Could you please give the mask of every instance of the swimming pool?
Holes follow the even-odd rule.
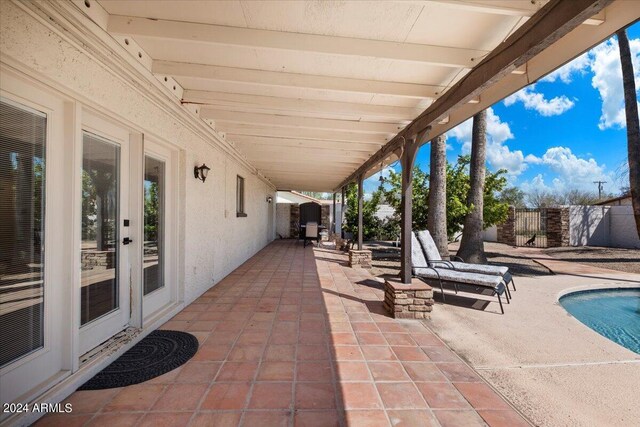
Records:
[[[559,300],[561,305],[573,316],[592,329],[609,339],[635,352],[640,354],[640,288],[619,288],[613,289],[590,290],[573,292],[563,296]]]

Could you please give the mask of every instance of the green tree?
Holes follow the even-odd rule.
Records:
[[[469,209],[466,203],[469,186],[469,168],[470,156],[459,156],[456,164],[448,163],[446,169],[447,176],[446,185],[447,233],[450,239],[460,232],[466,215]],[[487,170],[486,174],[483,215],[485,228],[505,221],[508,213],[508,204],[500,201],[499,196],[506,186],[507,182],[505,177],[506,169],[493,172]],[[422,230],[427,228],[429,188],[428,190],[429,175],[422,171],[419,167],[415,165],[413,176],[413,222],[412,226],[414,230]],[[384,200],[396,210],[393,221],[399,225],[400,209],[401,174],[391,170],[383,192]]]
[[[144,241],[157,241],[158,235],[158,226],[159,222],[158,211],[159,204],[158,195],[158,182],[151,182],[147,181],[145,184],[144,217]]]
[[[413,200],[412,221],[412,225],[413,229],[426,229],[428,210],[428,180],[429,176],[417,166],[414,166],[413,173],[412,200]],[[402,177],[400,172],[390,171],[389,177],[386,179],[387,187],[381,189],[385,201],[395,209],[395,220],[399,223],[401,211],[401,185]]]
[[[526,196],[525,192],[516,187],[508,187],[503,190],[498,197],[499,201],[518,208],[526,208],[525,198]]]
[[[383,195],[379,189],[374,192],[369,200],[363,200],[363,240],[370,240],[377,237],[380,233],[381,221],[375,215]],[[351,183],[346,190],[346,204],[345,221],[346,219],[345,231],[352,233],[355,239],[358,232],[358,209],[357,184]]]

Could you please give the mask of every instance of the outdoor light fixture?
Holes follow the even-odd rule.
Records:
[[[207,164],[203,164],[200,166],[195,166],[194,169],[194,176],[195,178],[200,180],[204,183],[206,179],[210,168],[205,165]]]
[[[268,203],[272,203],[273,199],[272,196],[267,196],[266,200],[267,202]]]
[[[380,177],[379,175],[380,188],[382,188],[384,183],[385,183],[385,179],[383,175],[383,160],[381,160],[380,167]]]

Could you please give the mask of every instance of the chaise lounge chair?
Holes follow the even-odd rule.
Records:
[[[500,296],[504,293],[509,303],[509,296],[505,292],[506,286],[501,276],[459,271],[451,268],[443,268],[431,265],[427,262],[420,244],[414,232],[412,232],[412,247],[411,251],[412,269],[412,275],[427,283],[431,280],[437,280],[439,285],[443,301],[445,301],[444,284],[452,284],[457,294],[459,286],[467,286],[491,290],[498,300],[502,314],[505,314]]]
[[[443,268],[451,268],[457,271],[501,276],[504,281],[509,298],[512,298],[508,286],[510,282],[514,291],[516,290],[513,277],[507,267],[483,264],[475,264],[465,263],[460,257],[454,256],[458,261],[453,261],[443,260],[431,235],[428,230],[425,230],[417,232],[417,238],[421,245],[427,261],[430,266],[435,266]]]

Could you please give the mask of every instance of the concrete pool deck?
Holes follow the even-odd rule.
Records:
[[[640,287],[640,276],[553,259],[537,250],[520,248],[514,250],[535,260],[558,274],[554,276],[534,277],[516,277],[517,290],[510,305],[505,306],[505,315],[448,304],[437,304],[430,320],[425,322],[435,333],[494,387],[506,397],[536,425],[549,426],[584,426],[588,425],[625,426],[635,425],[640,417],[640,407],[636,391],[640,380],[640,355],[620,346],[595,332],[568,314],[558,302],[558,297],[569,290],[588,289],[603,287]]]

